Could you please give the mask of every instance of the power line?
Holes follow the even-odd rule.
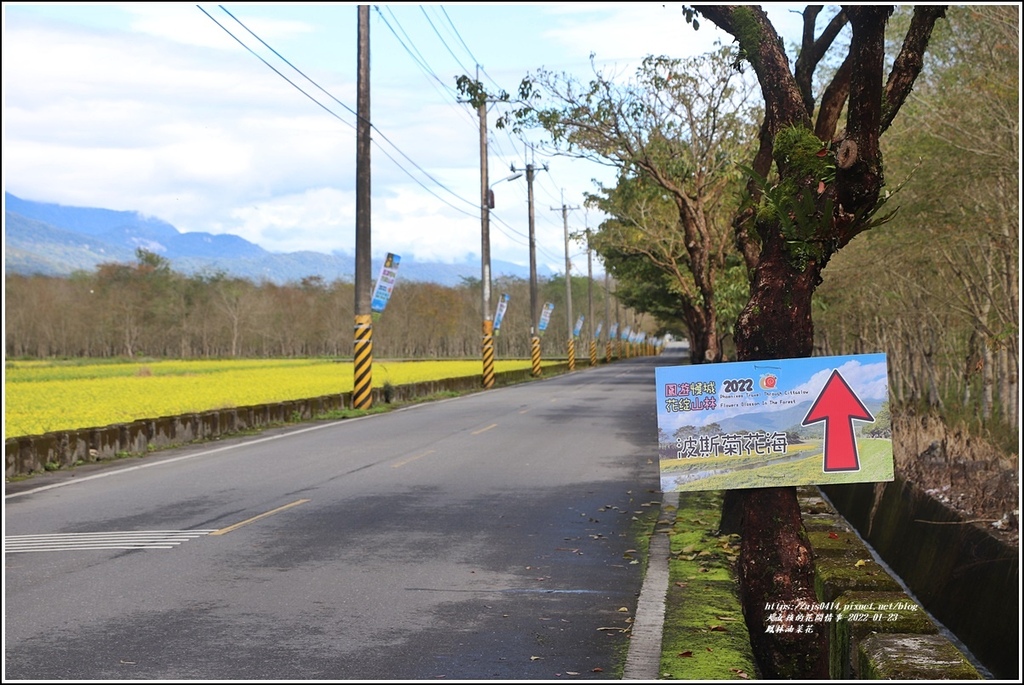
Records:
[[[314,98],[254,51],[201,7],[197,5],[198,9],[201,11],[244,48],[260,60],[269,68],[280,76],[300,92],[334,117],[343,123],[354,129],[355,125],[344,120],[331,110]],[[356,114],[352,109],[342,105],[352,113]]]
[[[350,127],[355,128],[353,124],[346,121],[309,94],[259,55],[201,7],[197,5],[199,9],[248,51],[308,98],[330,114]],[[342,107],[359,118],[355,111],[328,92],[263,40],[223,6],[219,7],[269,50],[307,80]],[[459,195],[446,186],[421,167],[388,138],[381,130],[371,123],[371,128],[375,131],[404,158],[428,178],[453,196],[475,208],[477,204]],[[438,195],[414,176],[374,140],[375,145],[393,162],[414,181],[432,195],[450,207],[469,216],[477,216],[454,205]]]
[[[425,18],[448,52],[456,62],[461,67],[464,74],[469,75],[469,72],[454,53],[430,19],[422,5],[419,7]]]
[[[454,89],[445,83],[428,63],[400,23],[389,6],[388,11],[397,27],[398,31],[391,24],[382,14],[379,7],[375,6],[378,16],[394,37],[424,73],[433,87],[441,94],[444,99],[449,99],[454,104],[458,105],[458,99]],[[461,107],[454,108],[472,125],[476,123],[472,116]],[[405,36],[404,41],[398,30]]]

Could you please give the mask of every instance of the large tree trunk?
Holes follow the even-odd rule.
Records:
[[[804,32],[795,76],[791,71],[783,42],[760,6],[736,5],[699,5],[697,11],[737,39],[742,55],[757,74],[765,104],[759,149],[752,169],[765,179],[774,157],[779,182],[759,207],[760,192],[753,193],[754,204],[739,211],[733,225],[748,267],[752,270],[751,299],[737,321],[735,339],[739,361],[805,357],[813,354],[812,296],[830,256],[860,232],[870,229],[884,179],[878,139],[903,104],[918,74],[934,22],[946,9],[942,6],[917,8],[888,80],[883,80],[885,24],[894,7],[846,5],[817,38],[814,31],[820,6],[807,6],[804,15]],[[739,569],[747,623],[758,664],[765,678],[828,679],[827,637],[820,633],[766,632],[764,609],[769,602],[815,605],[812,559],[794,487],[729,491],[723,513],[724,526],[738,526],[742,537]],[[812,126],[813,99],[810,93],[814,70],[848,19],[853,31],[847,56],[823,94],[817,127]],[[823,144],[822,150],[808,149],[807,140],[793,136],[801,130],[814,133]],[[846,130],[838,136],[833,135],[844,100],[847,109]],[[832,156],[834,176],[807,155]],[[775,209],[775,218],[763,215],[760,209]],[[755,232],[760,239],[759,252],[751,241]]]
[[[814,606],[818,601],[814,588],[813,554],[804,529],[795,486],[729,491],[723,511],[723,522],[739,529],[741,536],[741,550],[738,568],[744,609],[753,649],[764,678],[829,679],[827,636],[822,632],[812,633],[784,632],[766,633],[766,605],[777,602],[792,606]],[[809,357],[813,349],[813,329],[811,313],[811,296],[819,280],[820,266],[812,261],[802,271],[795,270],[777,231],[767,232],[749,302],[741,314],[736,329],[737,358],[749,360]]]
[[[779,487],[731,491],[740,494],[742,521],[741,551],[738,568],[741,579],[741,597],[755,657],[765,678],[823,680],[829,679],[827,635],[822,631],[811,633],[797,632],[798,626],[776,623],[783,631],[766,634],[768,602],[778,602],[793,607],[812,607],[818,603],[814,592],[813,554],[805,533],[795,487]],[[793,632],[785,632],[788,627],[794,628]]]

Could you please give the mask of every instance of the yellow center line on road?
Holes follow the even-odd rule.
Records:
[[[495,423],[476,431],[471,432],[472,435],[478,435],[487,431],[499,425]]]
[[[427,451],[417,455],[395,463],[391,465],[393,469],[394,468],[398,468],[427,455],[434,453],[437,450],[427,450]]]
[[[215,536],[223,535],[236,529],[253,522],[280,512],[290,508],[311,501],[308,499],[301,499],[277,508],[232,525],[215,531],[208,535]]]

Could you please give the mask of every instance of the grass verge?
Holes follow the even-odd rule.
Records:
[[[667,592],[660,672],[663,679],[691,680],[756,679],[757,672],[739,597],[739,589],[734,570],[739,548],[739,536],[718,534],[723,491],[680,492],[678,509],[670,538],[669,587]]]

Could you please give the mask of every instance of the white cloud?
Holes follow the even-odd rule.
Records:
[[[596,61],[603,64],[618,64],[624,68],[633,68],[647,55],[668,55],[677,56],[697,54],[712,49],[715,41],[732,42],[730,38],[710,22],[702,21],[698,31],[684,21],[681,5],[645,2],[626,3],[598,3],[589,5],[561,4],[553,12],[571,15],[575,20],[544,32],[545,37],[559,41],[572,54],[585,56],[594,53]]]
[[[227,50],[232,48],[233,41],[225,41],[227,34],[218,24],[224,25],[233,32],[238,31],[248,34],[237,22],[217,7],[208,4],[202,11],[193,3],[124,3],[122,8],[131,15],[130,26],[133,31],[159,37],[188,45]],[[244,20],[244,24],[267,42],[303,37],[314,32],[314,28],[304,21],[258,17]],[[209,14],[213,19],[202,17],[200,11]]]
[[[139,212],[166,220],[181,230],[234,233],[273,251],[351,251],[354,244],[355,137],[356,77],[356,5],[341,4],[259,3],[230,10],[252,30],[317,82],[313,85],[287,66],[215,5],[203,4],[205,10],[332,112],[333,117],[247,51],[191,3],[115,3],[103,5],[40,3],[4,5],[4,181],[6,190],[29,200]],[[707,21],[697,33],[685,25],[679,7],[654,3],[545,3],[530,5],[453,5],[446,9],[460,31],[442,46],[418,6],[382,6],[373,13],[371,107],[375,146],[371,147],[374,252],[392,251],[417,260],[456,260],[480,255],[479,144],[476,115],[451,92],[456,72],[475,67],[459,40],[513,91],[519,78],[541,65],[589,78],[588,54],[623,67],[651,53],[685,54],[717,33]],[[595,175],[611,183],[611,171],[557,157],[535,183],[538,264],[564,271],[563,225],[552,207],[579,206]],[[528,263],[526,182],[522,179],[494,188],[500,200],[491,232],[492,259]],[[523,145],[493,128],[497,110],[491,116],[491,181],[502,179],[510,162],[523,167]],[[574,273],[586,273],[586,249],[573,243]],[[600,221],[577,210],[570,217],[571,231]],[[458,64],[446,50],[460,51]],[[388,29],[400,30],[402,44]]]
[[[863,401],[868,399],[881,400],[888,397],[888,383],[886,363],[865,364],[857,360],[850,360],[841,365],[837,370],[856,395]],[[818,396],[833,373],[833,369],[824,369],[814,375],[805,383],[794,390],[808,393],[812,397]]]

